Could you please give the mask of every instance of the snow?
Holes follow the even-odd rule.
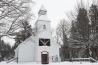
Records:
[[[60,62],[58,63],[51,63],[46,65],[98,65],[97,61],[96,63],[84,62]],[[1,62],[0,65],[43,65],[41,64],[32,62],[28,63],[30,62],[26,63],[18,63],[18,64],[14,62],[9,63],[3,62]],[[45,65],[47,64],[42,64]]]

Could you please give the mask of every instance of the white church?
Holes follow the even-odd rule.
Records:
[[[36,32],[35,36],[33,35],[24,41],[16,48],[15,53],[15,57],[18,59],[15,61],[20,62],[36,62],[40,63],[47,64],[51,62],[58,62],[60,61],[59,50],[59,46],[56,42],[54,38],[52,37],[51,22],[52,21],[48,20],[47,15],[47,10],[42,6],[39,11],[38,14],[38,18],[35,24]]]

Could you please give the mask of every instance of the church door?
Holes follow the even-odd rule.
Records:
[[[49,64],[49,57],[47,56],[49,56],[48,52],[44,51],[45,52],[41,52],[41,63],[44,64]]]

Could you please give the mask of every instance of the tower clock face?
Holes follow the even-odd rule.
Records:
[[[39,46],[50,46],[50,39],[39,39]]]

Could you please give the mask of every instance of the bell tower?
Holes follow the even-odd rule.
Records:
[[[51,28],[50,24],[52,23],[50,21],[47,17],[47,11],[43,5],[42,5],[38,13],[38,18],[35,24],[37,29],[37,32],[40,33],[45,32],[49,33]]]
[[[38,42],[37,47],[37,60],[42,62],[43,63],[49,63],[50,50],[51,44],[51,28],[50,24],[51,24],[50,20],[48,20],[47,15],[47,11],[43,5],[42,5],[38,13],[38,18],[35,24],[37,29],[37,35],[38,39],[37,42],[38,40],[37,44]]]

